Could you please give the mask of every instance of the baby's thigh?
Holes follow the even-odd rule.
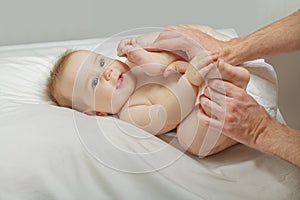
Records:
[[[195,155],[201,156],[205,156],[213,154],[223,150],[237,143],[231,139],[221,134],[221,130],[210,127],[204,121],[203,113],[202,113],[197,105],[192,112],[181,122],[177,129],[177,137],[180,144],[186,151]]]

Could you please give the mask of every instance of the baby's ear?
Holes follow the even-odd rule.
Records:
[[[86,110],[82,112],[88,115],[95,116],[95,115],[98,116],[107,116],[108,114],[104,112],[100,112],[92,110]]]

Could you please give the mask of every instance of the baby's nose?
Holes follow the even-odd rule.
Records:
[[[104,76],[105,78],[108,82],[111,78],[112,69],[107,69],[106,71],[105,69]]]

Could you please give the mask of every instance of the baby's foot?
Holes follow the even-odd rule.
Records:
[[[128,44],[123,48],[122,52],[123,51],[127,59],[131,62],[137,65],[157,64],[165,66],[169,64],[170,63],[170,59],[168,55],[167,57],[167,54],[163,52],[150,52],[144,49],[139,45],[135,43],[130,43],[132,44]]]
[[[126,52],[128,51],[128,46],[131,46],[136,45],[137,41],[136,42],[137,38],[135,37],[131,38],[128,38],[121,40],[119,44],[118,43],[117,52],[118,56],[126,56]]]
[[[134,65],[142,68],[146,74],[151,75],[161,75],[166,68],[167,68],[169,64],[176,60],[178,58],[174,55],[166,52],[150,52],[144,49],[137,43],[135,38],[134,38],[130,40],[132,41],[127,41],[126,45],[122,47],[122,51],[129,62],[133,63]]]
[[[117,53],[118,51],[118,56],[125,56],[125,52],[123,50],[127,45],[131,45],[135,46],[137,45],[143,48],[145,48],[150,45],[151,46],[158,37],[160,33],[158,32],[152,32],[150,33],[136,37],[128,38],[121,40],[118,46]]]

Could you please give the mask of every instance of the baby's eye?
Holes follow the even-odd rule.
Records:
[[[92,87],[93,89],[97,86],[98,82],[98,78],[94,78],[96,79],[93,79],[92,83]]]
[[[103,67],[105,63],[105,61],[102,57],[100,60],[100,67]]]

